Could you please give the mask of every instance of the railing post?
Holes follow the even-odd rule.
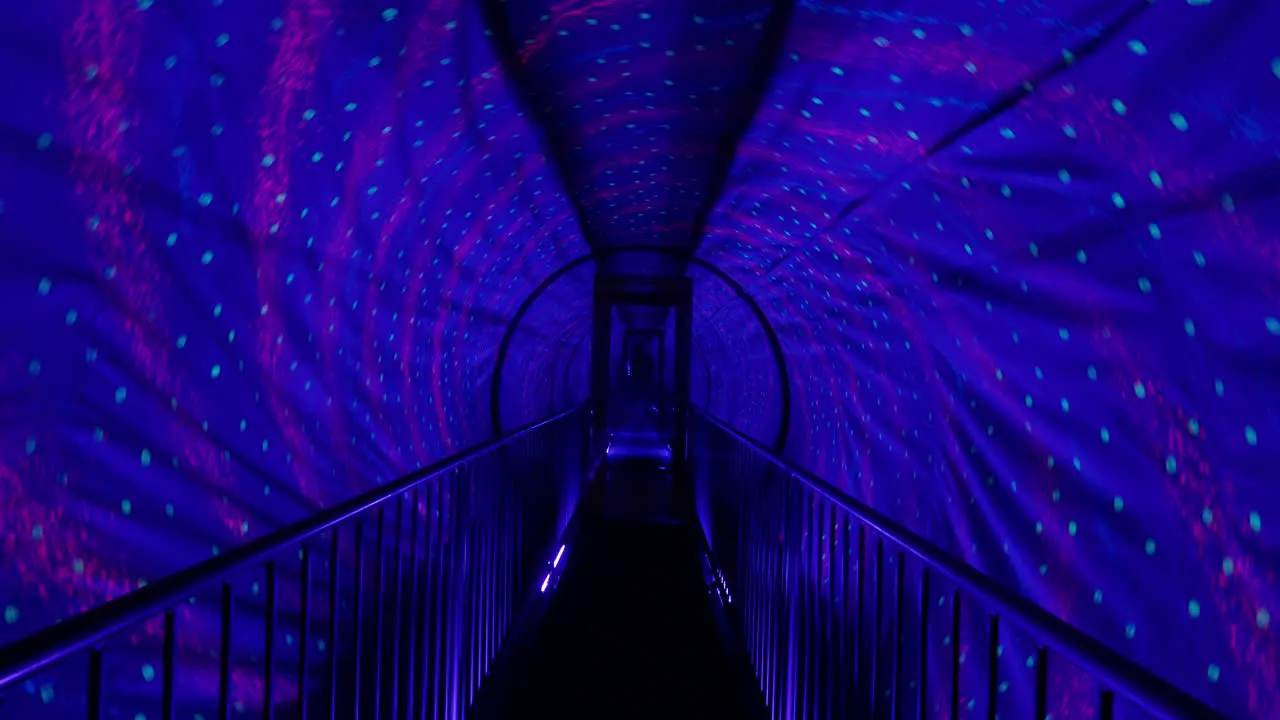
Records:
[[[354,664],[351,686],[353,696],[351,717],[357,720],[362,716],[361,709],[362,659],[364,647],[363,637],[362,606],[364,579],[364,531],[361,518],[357,518],[354,524],[354,553],[353,596],[352,649]]]
[[[405,495],[399,495],[395,503],[394,542],[392,543],[394,559],[392,614],[391,651],[392,665],[390,669],[391,675],[390,711],[389,716],[397,719],[399,715],[401,649],[402,597],[403,589],[402,566],[403,562],[401,541],[403,528],[404,504]]]
[[[785,671],[783,687],[785,702],[783,708],[784,718],[795,718],[797,709],[799,608],[798,598],[800,589],[799,571],[801,560],[800,523],[797,517],[800,503],[796,502],[790,481],[784,489],[785,507],[784,546],[785,550],[784,577],[786,592],[783,600],[786,610]]]
[[[232,660],[232,632],[233,602],[232,587],[229,582],[223,582],[221,596],[221,615],[220,630],[218,716],[218,720],[229,720],[231,712],[231,678],[233,665]]]
[[[418,527],[420,493],[418,488],[414,488],[411,493],[410,518],[410,539],[409,594],[410,600],[408,641],[406,657],[407,666],[406,670],[407,688],[405,703],[405,717],[411,720],[415,718],[414,710],[417,693],[415,689],[420,681],[418,677],[417,659],[419,655],[418,648],[418,634],[420,610],[419,603],[419,576]]]
[[[921,636],[920,641],[918,709],[918,720],[925,720],[929,717],[928,708],[929,640],[929,610],[931,605],[930,586],[930,568],[926,566],[922,569],[920,595],[921,611],[920,622]]]
[[[950,702],[950,717],[955,718],[959,717],[960,700],[961,696],[960,687],[961,644],[962,616],[961,595],[959,590],[953,591],[951,645],[951,670],[952,680]],[[1042,716],[1036,720],[1044,720]]]
[[[999,659],[1000,617],[998,613],[990,615],[988,651],[988,699],[987,720],[995,720],[998,716],[997,708],[998,702],[999,672],[998,657]]]
[[[329,684],[328,695],[329,699],[328,712],[330,720],[337,720],[337,704],[339,636],[340,627],[339,623],[340,597],[339,589],[340,579],[340,534],[337,527],[330,528],[329,581],[328,608],[330,613],[328,629],[328,680]]]
[[[102,720],[106,717],[105,708],[105,699],[103,689],[103,653],[101,649],[94,647],[89,652],[88,703],[87,719],[92,720]],[[0,710],[5,702],[0,697]]]
[[[300,606],[299,611],[299,628],[297,714],[298,720],[307,720],[307,711],[309,696],[308,684],[309,674],[308,663],[311,620],[310,616],[311,606],[310,600],[311,590],[311,558],[309,545],[304,543],[301,550]]]
[[[273,720],[274,716],[275,635],[275,628],[277,617],[277,567],[274,561],[269,561],[266,565],[265,613],[264,634],[263,689],[263,703],[262,714],[263,720]]]
[[[385,634],[384,611],[385,600],[384,596],[385,556],[385,506],[379,506],[376,511],[376,527],[374,549],[375,558],[373,596],[372,601],[374,605],[373,634],[374,649],[372,658],[373,668],[372,699],[372,717],[376,720],[381,719],[383,645]]]
[[[170,609],[164,614],[163,627],[162,697],[161,712],[161,720],[174,720],[175,712],[175,691],[176,653],[177,643],[176,610]]]
[[[896,571],[895,610],[895,638],[893,652],[894,660],[892,690],[892,716],[894,720],[903,720],[903,697],[905,693],[903,675],[904,655],[906,643],[905,626],[906,564],[906,551],[899,550],[896,556],[897,567]]]

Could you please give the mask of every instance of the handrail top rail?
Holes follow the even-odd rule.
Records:
[[[972,566],[958,560],[927,539],[806,470],[789,461],[697,406],[693,406],[694,412],[735,439],[746,444],[791,476],[903,548],[968,592],[981,598],[1045,644],[1061,651],[1135,702],[1164,717],[1197,720],[1227,719],[1225,715],[1023,596],[1006,588]]]
[[[553,424],[584,410],[586,405],[579,404],[542,420],[536,421],[507,434],[442,459],[303,519],[171,574],[158,581],[91,608],[64,621],[37,631],[0,648],[0,691],[71,654],[97,645],[126,628],[146,620],[182,602],[197,587],[230,574],[304,540],[380,504],[454,468],[497,450],[534,431]]]

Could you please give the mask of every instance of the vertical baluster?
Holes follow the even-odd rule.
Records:
[[[500,611],[498,601],[499,556],[498,547],[500,537],[499,528],[501,509],[496,493],[500,492],[501,488],[497,483],[486,482],[484,486],[486,495],[485,536],[486,549],[484,567],[485,591],[484,640],[484,655],[480,670],[482,678],[487,676],[497,646],[495,626]]]
[[[761,673],[762,686],[769,708],[775,707],[773,692],[773,670],[775,663],[773,639],[773,614],[774,610],[773,595],[776,590],[774,568],[775,559],[774,552],[778,544],[775,518],[761,509],[773,501],[771,479],[766,475],[761,479],[760,488],[754,502],[754,509],[759,561],[758,578]]]
[[[998,667],[1000,633],[999,629],[1000,619],[998,614],[991,614],[989,628],[988,665],[988,697],[987,720],[997,720],[997,705],[999,678]]]
[[[449,659],[446,669],[449,676],[446,711],[446,718],[460,718],[463,713],[460,706],[461,688],[465,670],[463,651],[466,613],[468,609],[465,605],[466,599],[467,560],[466,547],[467,536],[466,527],[467,519],[465,501],[468,482],[469,467],[463,465],[455,476],[451,494],[451,513],[455,520],[451,528],[451,581],[449,585],[452,589],[449,601]]]
[[[805,696],[805,716],[817,720],[820,700],[823,691],[822,674],[823,659],[822,626],[823,559],[826,534],[822,532],[822,506],[818,493],[808,492],[809,500],[804,503],[809,510],[809,520],[804,524],[809,533],[809,559],[806,563],[809,587],[809,594],[806,609],[809,613],[808,644],[809,650],[805,652],[805,661],[809,663],[804,672]]]
[[[951,642],[952,652],[952,660],[951,673],[952,677],[951,696],[951,718],[959,718],[960,696],[961,628],[961,598],[959,590],[955,590],[953,594]]]
[[[176,630],[176,612],[172,609],[165,612],[163,622],[162,692],[161,716],[162,720],[174,720],[175,714],[175,700]]]
[[[1048,670],[1049,652],[1047,647],[1038,647],[1036,661],[1035,715],[1036,720],[1043,720],[1047,717],[1048,697]]]
[[[221,601],[219,695],[218,716],[219,720],[230,720],[231,702],[232,640],[232,621],[233,607],[232,588],[230,582],[224,582],[222,586]]]
[[[391,636],[392,649],[390,655],[392,664],[391,675],[390,709],[388,717],[394,720],[398,719],[401,656],[400,651],[402,583],[402,554],[401,541],[403,522],[404,494],[397,495],[395,507],[395,537],[393,545],[394,559],[394,590],[392,616],[393,629]]]
[[[857,541],[856,578],[854,633],[854,675],[855,703],[858,710],[858,715],[862,715],[862,708],[867,707],[866,696],[863,690],[866,658],[863,651],[865,623],[865,575],[866,553],[866,526],[859,523]]]
[[[833,651],[835,661],[829,678],[834,694],[833,707],[829,715],[833,718],[845,718],[853,712],[849,701],[848,684],[845,680],[849,669],[848,634],[849,578],[849,524],[842,509],[833,506],[833,534],[832,557],[834,575],[832,583],[836,593],[836,601],[833,606],[833,639],[836,645]]]
[[[806,505],[809,509],[808,531],[810,535],[810,548],[811,560],[808,571],[812,573],[809,583],[811,589],[809,607],[811,615],[808,625],[808,639],[809,649],[806,655],[809,665],[805,674],[805,683],[809,688],[806,694],[808,698],[807,717],[818,720],[821,693],[822,689],[823,645],[821,636],[822,628],[823,590],[825,534],[822,530],[821,521],[823,510],[819,497],[815,493],[811,493]]]
[[[520,480],[512,474],[507,479],[507,531],[510,537],[507,542],[507,590],[508,594],[507,611],[507,626],[508,632],[516,622],[516,617],[520,609],[519,601],[525,597],[524,572],[524,556],[521,551],[525,539],[521,537],[524,517],[524,506],[521,502],[521,487]]]
[[[488,627],[489,608],[488,595],[489,544],[488,539],[490,514],[489,510],[487,485],[477,482],[474,490],[478,504],[475,527],[476,538],[475,543],[476,559],[474,564],[476,579],[476,610],[473,625],[475,636],[475,655],[472,662],[473,676],[468,699],[468,707],[474,699],[476,688],[478,688],[487,663]],[[486,477],[486,472],[477,473],[478,477]]]
[[[508,576],[509,506],[508,473],[499,471],[494,488],[497,513],[495,520],[494,579],[494,644],[491,665],[496,661],[506,637],[508,604]]]
[[[766,687],[764,669],[766,665],[763,640],[763,617],[760,611],[762,602],[761,591],[764,562],[762,556],[762,529],[756,509],[758,505],[759,482],[753,479],[749,493],[744,492],[744,508],[745,540],[748,550],[746,561],[750,565],[743,577],[747,587],[741,588],[747,604],[745,611],[749,613],[752,636],[751,641],[751,653],[758,687],[763,694]]]
[[[787,561],[789,543],[793,542],[789,526],[791,506],[788,502],[787,482],[774,481],[778,499],[776,507],[781,509],[773,536],[782,540],[775,543],[776,560],[773,564],[771,586],[775,590],[771,593],[774,647],[774,695],[780,718],[792,718],[791,710],[787,704],[789,688],[786,683],[786,674],[789,664],[789,648],[787,643],[789,586],[787,587]]]
[[[352,705],[351,716],[357,720],[362,716],[363,654],[364,644],[363,640],[364,550],[364,531],[362,519],[357,517],[354,524],[353,612],[352,649],[353,660]]]
[[[378,720],[382,718],[381,708],[382,690],[383,641],[385,636],[384,617],[385,599],[384,595],[385,545],[385,505],[380,505],[376,511],[376,523],[374,553],[375,562],[374,573],[374,586],[372,590],[372,599],[374,612],[373,625],[373,650],[372,717]]]
[[[782,606],[784,610],[783,623],[783,644],[784,656],[782,684],[785,699],[782,705],[786,718],[797,717],[799,668],[799,625],[801,608],[799,591],[802,586],[803,560],[803,523],[802,493],[797,492],[789,477],[785,485],[785,536],[784,563],[782,575],[785,585]]]
[[[506,570],[505,551],[507,509],[506,502],[508,495],[506,481],[507,473],[499,471],[498,475],[503,479],[494,484],[492,489],[495,514],[492,529],[492,581],[491,588],[493,611],[493,618],[491,634],[491,651],[488,669],[491,669],[496,661],[505,637],[505,620],[506,606],[505,583]]]
[[[823,692],[820,719],[827,720],[836,713],[836,681],[840,647],[836,630],[837,609],[840,600],[841,590],[839,569],[840,565],[838,537],[839,528],[836,507],[831,503],[824,500],[822,504],[823,510],[821,521],[825,540],[823,545],[827,568],[823,606],[821,615],[823,631],[820,638],[820,646],[823,650],[822,681]]]
[[[784,551],[785,547],[782,535],[785,531],[785,496],[782,489],[783,485],[770,476],[770,484],[773,496],[770,507],[777,508],[776,516],[769,525],[771,531],[767,536],[771,553],[768,582],[769,596],[770,644],[772,699],[773,706],[778,710],[777,715],[781,720],[785,698],[782,694],[779,681],[784,648],[781,643],[783,626],[780,621],[785,593],[783,569]]]
[[[753,531],[749,493],[752,481],[749,477],[737,476],[743,479],[735,489],[737,495],[738,535],[738,545],[740,550],[736,559],[737,567],[738,586],[733,589],[736,594],[739,612],[742,619],[745,649],[750,659],[758,687],[759,672],[759,657],[756,651],[753,605],[754,555],[752,539]]]
[[[769,679],[770,686],[769,695],[770,707],[775,708],[775,717],[783,717],[785,697],[781,695],[780,678],[784,648],[782,644],[782,625],[783,599],[785,595],[783,567],[784,554],[786,506],[781,484],[770,477],[771,501],[770,507],[777,508],[779,512],[769,519],[768,526],[770,531],[766,537],[769,544],[768,591]]]
[[[762,693],[766,690],[765,675],[766,662],[763,641],[763,616],[761,612],[762,598],[761,594],[763,567],[761,536],[763,531],[757,509],[759,488],[758,483],[753,482],[750,493],[744,488],[745,535],[748,546],[747,561],[751,564],[746,574],[748,587],[744,588],[747,604],[746,611],[750,618],[749,624],[751,631],[750,643],[757,684]]]
[[[328,608],[330,612],[328,634],[328,668],[329,716],[330,720],[337,720],[338,663],[339,653],[339,611],[340,595],[339,591],[340,575],[340,535],[339,530],[337,526],[330,528],[329,583]]]
[[[409,612],[408,650],[406,660],[406,668],[405,719],[412,720],[416,717],[414,713],[416,694],[414,689],[421,680],[418,676],[417,660],[419,653],[419,614],[421,613],[419,579],[418,529],[420,486],[416,486],[411,490],[410,539],[409,591],[411,600]]]
[[[820,718],[822,692],[825,688],[822,681],[824,664],[823,653],[825,645],[822,636],[823,629],[822,614],[826,603],[823,597],[827,583],[823,581],[824,575],[826,534],[823,530],[821,521],[824,513],[823,500],[813,493],[810,502],[811,509],[809,527],[813,560],[811,586],[812,590],[810,606],[812,614],[809,639],[810,649],[807,654],[811,663],[807,673],[806,683],[812,689],[807,693],[810,699],[807,715],[815,720]]]
[[[1102,690],[1100,696],[1099,720],[1114,720],[1114,701],[1115,699],[1114,692],[1110,690]]]
[[[482,654],[479,665],[479,676],[477,688],[487,674],[494,651],[494,626],[497,610],[495,587],[498,566],[495,558],[497,543],[496,524],[499,518],[500,509],[496,502],[495,493],[501,489],[494,483],[487,479],[498,474],[501,470],[493,469],[483,474],[486,479],[482,486],[485,511],[483,516],[484,538],[484,550],[482,566],[484,614],[482,618]],[[563,470],[567,477],[568,468]],[[566,497],[571,491],[565,490]]]
[[[749,500],[749,540],[751,547],[751,609],[754,638],[753,643],[753,651],[758,685],[763,693],[767,693],[767,671],[768,665],[764,606],[766,601],[764,593],[766,572],[765,548],[764,539],[766,530],[759,509],[763,483],[756,483]]]
[[[744,550],[739,559],[740,567],[739,574],[741,586],[736,589],[739,594],[739,609],[745,619],[747,647],[756,679],[756,686],[760,687],[760,657],[757,644],[758,634],[755,611],[756,605],[754,592],[756,587],[755,526],[749,490],[751,481],[747,479],[739,489],[741,497],[741,514],[740,537]]]
[[[873,720],[878,717],[881,696],[879,684],[882,680],[880,667],[881,645],[881,631],[883,623],[884,543],[883,536],[877,534],[874,576],[874,594],[873,627],[870,639],[870,672],[871,676],[870,689],[870,716]]]
[[[905,631],[906,553],[900,550],[896,557],[897,566],[895,608],[895,627],[894,658],[891,713],[894,720],[901,720],[904,714],[903,705],[904,700],[903,675],[903,668],[906,640]]]
[[[310,548],[305,542],[301,548],[300,606],[299,623],[297,714],[298,720],[306,720],[308,701],[308,660],[310,637],[310,629],[311,561]]]
[[[443,712],[447,697],[450,669],[447,665],[451,656],[449,650],[451,624],[449,615],[452,609],[450,598],[453,564],[452,557],[454,522],[452,507],[454,469],[441,479],[439,504],[440,516],[437,521],[439,538],[435,551],[438,557],[437,581],[433,590],[435,609],[435,630],[436,636],[433,649],[433,657],[432,718],[439,718]]]
[[[482,678],[486,654],[486,620],[488,609],[486,596],[487,574],[487,495],[485,486],[478,482],[473,482],[473,496],[476,501],[473,524],[474,541],[472,546],[474,559],[472,563],[475,593],[472,625],[473,631],[473,656],[470,665],[472,669],[472,678],[467,696],[467,707],[474,699],[474,693]],[[484,473],[477,471],[476,477],[484,477]],[[557,496],[563,496],[563,488]]]
[[[440,648],[439,666],[440,680],[435,709],[436,715],[443,720],[453,720],[449,716],[449,696],[453,675],[453,645],[454,585],[456,581],[456,560],[453,553],[457,545],[457,521],[455,512],[457,489],[456,478],[459,470],[455,469],[449,473],[448,482],[444,484],[442,501],[444,518],[440,530],[442,541],[440,545]]]
[[[509,451],[504,457],[502,466],[492,471],[493,478],[486,481],[489,491],[492,511],[491,524],[491,578],[492,596],[491,600],[492,626],[491,640],[493,648],[490,666],[496,664],[507,631],[506,616],[508,607],[507,582],[509,567],[507,563],[510,513],[510,485],[513,480],[513,474],[509,469],[514,462]],[[565,471],[571,479],[570,490],[580,496],[580,476],[576,474],[580,466],[580,456],[574,453],[566,461],[568,467]]]
[[[475,466],[467,464],[467,521],[466,552],[465,599],[462,606],[463,617],[462,634],[462,678],[460,703],[457,707],[457,712],[465,711],[471,696],[471,687],[475,680],[476,634],[476,619],[481,610],[477,601],[480,589],[477,585],[479,554],[477,550],[477,541],[480,535],[476,520],[476,484],[474,480]]]
[[[427,565],[427,574],[424,590],[425,609],[424,622],[424,646],[423,669],[424,679],[420,715],[423,720],[432,720],[435,716],[435,705],[438,694],[436,687],[439,670],[436,655],[436,648],[439,638],[439,605],[436,591],[439,568],[440,516],[439,496],[445,477],[439,477],[428,488],[425,529],[425,558]]]
[[[467,620],[466,627],[466,671],[464,675],[466,682],[462,695],[462,704],[458,711],[464,711],[471,701],[473,691],[477,683],[478,661],[480,646],[480,622],[483,612],[483,607],[481,598],[483,517],[477,510],[482,510],[479,497],[480,489],[475,479],[475,465],[472,463],[468,487],[468,558],[467,562],[468,574],[467,586],[468,598],[466,605]]]
[[[754,659],[756,684],[763,694],[767,688],[767,676],[768,659],[764,644],[764,613],[762,609],[764,598],[762,590],[764,586],[764,529],[759,512],[760,483],[753,483],[746,510],[748,514],[748,542],[750,546],[750,596],[751,632],[754,636],[751,640],[751,655]]]
[[[457,545],[458,553],[458,584],[454,608],[455,621],[454,644],[454,659],[451,664],[454,674],[454,681],[451,687],[451,701],[449,717],[461,717],[465,706],[465,698],[470,680],[470,666],[472,633],[470,624],[473,614],[473,567],[474,555],[472,548],[474,538],[471,529],[472,521],[470,496],[472,489],[470,464],[462,468],[463,477],[458,491],[459,501],[464,509],[459,515],[462,522]],[[551,507],[548,501],[547,510]]]
[[[502,503],[503,507],[503,536],[501,561],[503,566],[502,585],[503,601],[501,621],[501,638],[505,640],[510,629],[514,612],[515,595],[514,584],[516,557],[514,553],[515,539],[514,479],[510,473],[502,473],[503,493]]]
[[[809,576],[809,649],[805,656],[809,663],[805,671],[804,683],[808,688],[805,715],[818,720],[818,699],[822,693],[822,615],[822,567],[824,534],[820,522],[822,515],[817,493],[809,493],[809,501],[804,503],[809,512],[809,519],[805,526],[809,531],[809,550],[810,560],[806,572]]]
[[[465,611],[465,597],[463,584],[465,580],[464,553],[465,536],[461,528],[462,516],[460,498],[463,492],[462,467],[451,477],[449,503],[450,521],[448,529],[448,582],[442,592],[446,598],[445,667],[444,720],[451,720],[459,715],[457,711],[457,693],[458,677],[461,667],[461,634],[460,621]]]
[[[461,612],[458,699],[453,711],[460,717],[466,706],[474,675],[475,637],[475,620],[478,613],[476,605],[476,570],[475,493],[476,489],[472,477],[474,466],[468,464],[465,489],[466,507],[466,531],[464,537],[464,553],[462,599],[459,608]],[[548,502],[548,512],[554,507]],[[554,490],[547,498],[554,497]]]
[[[436,697],[435,688],[436,668],[435,649],[438,638],[437,605],[435,592],[438,563],[439,520],[438,516],[440,479],[436,479],[425,487],[423,532],[424,536],[423,623],[423,636],[422,679],[420,686],[419,719],[426,720],[435,717],[432,703]]]
[[[755,483],[748,510],[750,516],[753,551],[753,612],[756,631],[755,652],[758,683],[767,703],[769,703],[769,665],[766,616],[767,597],[765,593],[768,562],[766,541],[768,528],[759,509],[764,498],[764,490],[767,482],[767,478],[761,478]],[[750,477],[760,477],[757,473]]]
[[[481,564],[482,592],[482,605],[484,609],[481,619],[481,654],[478,665],[477,689],[488,671],[490,661],[493,651],[493,623],[495,611],[494,594],[495,563],[494,558],[494,526],[497,515],[497,509],[494,503],[494,486],[486,481],[481,487],[485,508],[482,518],[482,546],[483,550]],[[486,478],[496,473],[485,473]]]
[[[97,647],[89,649],[87,693],[87,720],[105,720],[105,697],[103,685],[103,651]]]
[[[795,608],[791,611],[795,614],[792,664],[793,662],[791,694],[796,698],[797,711],[796,717],[809,720],[811,711],[810,691],[812,687],[811,675],[812,620],[813,547],[814,543],[811,526],[812,499],[807,488],[802,486],[796,494],[798,498],[794,527],[797,546],[793,571],[795,578],[793,587],[797,589],[792,598]]]
[[[274,720],[274,699],[273,694],[275,662],[276,587],[278,570],[274,561],[267,561],[265,570],[266,578],[265,605],[264,644],[263,703],[262,714],[264,720]]]
[[[920,626],[921,630],[919,671],[920,675],[918,699],[918,720],[925,720],[929,715],[928,711],[929,635],[929,612],[931,604],[930,593],[930,568],[926,565],[922,570],[921,579],[920,603],[921,607]]]

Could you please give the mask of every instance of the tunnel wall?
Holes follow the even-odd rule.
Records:
[[[1280,714],[1276,672],[1280,649],[1271,620],[1280,599],[1273,516],[1279,504],[1272,477],[1280,462],[1280,186],[1280,58],[1261,28],[1280,24],[1279,8],[1261,2],[1031,3],[805,3],[799,3],[773,84],[743,144],[698,254],[732,274],[765,308],[784,345],[791,376],[793,421],[787,455],[1133,658],[1238,718]],[[1055,665],[1050,711],[1056,716],[1082,717],[1099,687],[1068,663]],[[1009,637],[1007,710],[1030,701],[1029,639]],[[726,416],[742,427],[757,420],[745,407]],[[982,609],[972,608],[966,620],[983,628]]]
[[[767,446],[774,445],[784,424],[780,399],[784,395],[780,383],[787,378],[772,350],[769,334],[773,328],[762,323],[745,299],[720,277],[695,265],[688,270],[694,284],[694,303],[692,327],[694,338],[694,356],[691,362],[691,399],[717,417],[736,418],[738,429]]]
[[[764,310],[786,353],[788,403],[772,391],[759,335],[738,301],[701,278],[695,344],[713,411],[763,441],[783,413],[791,419],[787,455],[1235,717],[1277,714],[1275,467],[1280,466],[1280,272],[1276,118],[1280,116],[1280,54],[1266,29],[1280,25],[1279,9],[1264,0],[830,3],[797,1],[779,61],[697,247],[697,257],[731,275]],[[8,640],[487,436],[494,353],[518,305],[555,269],[588,251],[534,122],[517,102],[469,5],[445,1],[409,9],[333,0],[265,1],[57,0],[0,10],[0,84],[0,283],[6,307],[0,356],[1,641]],[[531,11],[516,29],[530,63],[558,79],[536,96],[580,134],[552,135],[598,238],[681,245],[721,137],[732,123],[768,8],[715,1],[685,5],[573,2]],[[540,303],[498,379],[513,388],[503,418],[531,419],[581,396],[586,300],[567,284]],[[1074,670],[1054,680],[1055,717],[1081,715],[1094,687]],[[80,688],[51,682],[24,688],[37,710],[52,718]],[[1008,692],[1025,699],[1030,682],[1023,668]],[[1010,644],[1010,663],[1021,663],[1026,639]]]
[[[538,420],[546,414],[548,406],[563,407],[586,399],[591,353],[593,280],[597,265],[593,262],[586,262],[569,270],[546,286],[542,292],[529,295],[528,310],[509,327],[509,348],[499,372],[498,401],[503,432]]]
[[[310,0],[184,3],[143,0],[55,0],[0,7],[0,89],[0,324],[0,643],[6,642],[489,437],[488,398],[495,348],[519,302],[558,266],[587,251],[557,180],[547,167],[536,131],[521,117],[470,4],[447,2],[404,7]],[[148,625],[112,657],[136,684],[115,689],[111,702],[122,718],[142,715],[159,629]],[[4,712],[51,718],[84,706],[82,677],[48,676],[21,688]],[[530,354],[521,347],[512,369],[538,378],[518,400],[527,416],[544,416],[574,400],[555,388],[561,357]],[[187,663],[188,689],[210,699],[207,660]],[[540,311],[581,327],[590,305],[542,307]],[[237,697],[253,697],[251,665],[238,675]],[[213,603],[184,608],[183,617],[216,612]]]

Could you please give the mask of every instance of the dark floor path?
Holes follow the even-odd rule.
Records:
[[[741,697],[734,684],[734,667],[720,639],[700,568],[695,529],[673,521],[659,510],[665,504],[660,500],[627,514],[624,503],[605,502],[606,511],[587,521],[579,535],[564,574],[541,623],[496,684],[482,689],[478,718],[654,718],[744,718]],[[611,477],[610,492],[661,498],[660,487],[670,488],[669,480],[655,471],[648,471],[653,488],[638,487],[645,475],[632,472]]]

